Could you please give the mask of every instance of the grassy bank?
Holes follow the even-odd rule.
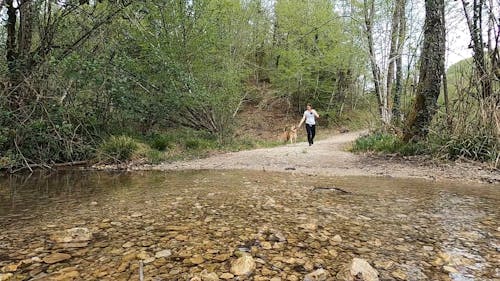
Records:
[[[375,131],[368,135],[358,138],[354,143],[352,147],[352,152],[368,152],[384,154],[394,154],[404,156],[429,155],[434,158],[450,160],[465,159],[476,161],[485,162],[496,168],[499,166],[500,150],[500,146],[498,140],[493,136],[479,132],[469,134],[455,135],[431,133],[426,140],[415,143],[406,143],[402,141],[400,137],[395,134],[379,131]]]
[[[101,144],[97,151],[96,158],[96,162],[103,164],[121,163],[129,161],[133,161],[138,163],[157,164],[164,162],[207,157],[211,154],[225,152],[265,147],[272,147],[282,144],[282,142],[269,140],[263,140],[247,138],[235,138],[221,143],[213,136],[204,132],[195,131],[190,129],[178,129],[166,132],[159,132],[144,136],[133,137],[121,135],[122,136],[111,136]]]

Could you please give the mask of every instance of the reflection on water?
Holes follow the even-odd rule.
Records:
[[[428,181],[362,177],[332,178],[249,171],[188,171],[175,173],[149,172],[128,173],[68,172],[56,175],[35,174],[30,177],[14,176],[0,179],[0,269],[16,280],[26,280],[59,271],[76,280],[138,280],[138,260],[143,260],[146,280],[188,280],[204,270],[228,277],[231,262],[243,248],[257,260],[257,268],[246,280],[269,280],[275,276],[286,280],[302,280],[304,275],[317,268],[324,268],[333,276],[353,257],[363,258],[377,269],[382,280],[500,280],[500,239],[499,218],[500,186],[432,182]],[[88,244],[62,248],[53,238],[54,233],[76,227],[85,227],[94,235]],[[66,253],[71,257],[54,263],[44,261],[52,253]],[[344,193],[334,189],[314,189],[314,187],[337,187],[351,193]],[[162,257],[154,254],[166,250],[172,255]],[[273,235],[284,239],[271,239]]]

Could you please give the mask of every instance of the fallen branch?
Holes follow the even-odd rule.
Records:
[[[340,188],[334,187],[315,187],[310,191],[333,191],[338,192],[344,194],[352,194],[351,192],[344,190]]]

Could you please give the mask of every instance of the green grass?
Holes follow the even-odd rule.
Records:
[[[165,151],[169,149],[172,149],[175,145],[176,140],[175,135],[171,134],[167,134],[155,133],[156,134],[152,134],[149,138],[149,143],[150,147],[159,151]]]
[[[342,127],[347,128],[351,130],[356,130],[368,128],[373,126],[374,121],[378,117],[374,116],[374,112],[378,112],[376,108],[372,108],[370,112],[370,107],[366,107],[354,111],[346,109],[340,116],[337,111],[324,112],[319,120],[320,125],[332,128],[338,128]]]
[[[159,164],[167,160],[167,156],[165,153],[165,152],[154,149],[151,149],[146,152],[145,156],[149,164]]]
[[[351,150],[354,152],[377,152],[385,154],[396,154],[404,156],[425,155],[429,155],[436,158],[454,160],[460,158],[464,158],[477,161],[496,163],[500,155],[500,145],[494,136],[479,132],[472,134],[449,135],[445,134],[430,134],[427,140],[416,143],[406,143],[393,134],[377,132],[370,135],[360,137],[354,143]]]
[[[112,136],[110,137],[102,143],[98,150],[99,160],[108,163],[118,163],[126,161],[131,160],[133,155],[139,148],[139,144],[136,140],[132,138],[127,136],[122,135],[120,136]]]
[[[433,143],[436,147],[435,154],[443,158],[454,160],[462,157],[476,161],[489,162],[495,162],[500,156],[500,144],[495,137],[486,133],[478,132],[473,133],[441,136],[434,136],[428,141]]]
[[[358,138],[354,143],[352,149],[353,152],[378,152],[390,154],[397,154],[405,156],[427,154],[429,151],[428,147],[423,143],[406,143],[404,142],[394,134],[382,133],[378,132],[376,133]]]
[[[157,164],[166,161],[186,160],[206,157],[211,154],[215,153],[231,151],[238,151],[264,147],[274,147],[283,144],[277,141],[266,141],[254,139],[250,137],[233,138],[222,143],[215,137],[206,132],[183,128],[178,129],[173,129],[169,131],[155,132],[141,138],[142,143],[140,151],[135,154],[140,154],[140,158],[145,159],[148,163]]]

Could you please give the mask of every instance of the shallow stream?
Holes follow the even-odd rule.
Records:
[[[123,173],[89,172],[61,172],[56,175],[35,174],[30,177],[18,176],[0,178],[0,279],[21,280],[139,280],[140,260],[145,280],[188,280],[205,272],[228,278],[232,262],[245,251],[256,260],[256,269],[247,277],[234,277],[230,280],[303,280],[305,275],[318,268],[324,268],[333,277],[355,256],[364,259],[378,271],[381,280],[500,280],[500,186],[450,182],[434,182],[425,180],[364,177],[346,177],[336,178],[305,176],[296,174],[247,171],[186,171],[182,172],[145,172]],[[54,241],[54,234],[72,228],[86,228],[93,236],[83,243],[63,244]],[[55,253],[67,254],[62,260],[46,262]]]

